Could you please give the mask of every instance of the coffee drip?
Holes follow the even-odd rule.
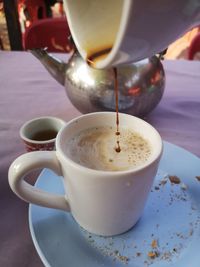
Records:
[[[118,153],[121,151],[120,145],[120,141],[119,139],[120,135],[119,126],[119,108],[118,101],[119,103],[118,96],[118,91],[119,93],[118,84],[118,79],[117,68],[115,67],[113,68],[114,78],[114,88],[115,94],[116,118],[116,133],[115,133],[117,138],[115,151]],[[101,59],[106,57],[110,52],[112,48],[113,47],[109,47],[93,53],[88,56],[87,57],[87,62],[91,67],[95,67],[95,62]]]

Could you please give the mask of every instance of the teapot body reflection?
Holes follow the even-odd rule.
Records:
[[[44,49],[35,49],[31,51],[33,55],[37,57],[53,77],[64,86],[67,94],[71,102],[80,112],[85,113],[100,111],[115,111],[114,73],[113,68],[101,70],[92,68],[81,58],[78,52],[75,52],[67,63],[62,62],[46,52]],[[141,117],[145,116],[155,108],[161,99],[164,91],[165,81],[165,75],[161,60],[156,56],[135,63],[117,66],[119,91],[119,111]]]

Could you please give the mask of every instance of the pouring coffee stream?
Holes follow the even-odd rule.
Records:
[[[118,154],[121,151],[119,138],[120,134],[119,127],[119,104],[118,95],[119,91],[118,87],[118,83],[117,68],[115,68],[117,67],[113,68],[114,74],[114,86],[115,92],[116,114],[116,130],[117,142],[117,146],[115,150]]]
[[[120,134],[119,127],[119,104],[118,93],[119,95],[118,81],[117,68],[115,67],[113,68],[114,80],[114,84],[115,100],[116,118],[116,131],[115,133],[117,137],[116,144],[115,152],[120,153],[121,149],[120,146],[120,142],[119,138]],[[97,60],[102,57],[106,57],[110,52],[112,48],[113,47],[109,47],[109,48],[104,49],[92,54],[86,58],[88,59],[86,60],[90,67],[95,67],[95,61],[99,61]]]

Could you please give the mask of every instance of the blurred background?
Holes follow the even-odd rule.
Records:
[[[28,28],[34,24],[39,20],[52,18],[50,19],[58,18],[64,18],[65,16],[63,9],[63,2],[58,0],[8,0],[10,1],[4,0],[0,0],[0,50],[25,50],[24,44],[24,40],[25,34]]]
[[[25,50],[33,47],[29,45],[34,46],[33,41],[36,42],[36,34],[32,37],[26,36],[26,33],[30,27],[34,28],[34,25],[38,25],[38,21],[45,20],[54,20],[55,25],[59,19],[57,18],[62,18],[62,23],[63,23],[65,16],[63,8],[63,4],[62,0],[0,0],[0,50]],[[199,45],[195,44],[195,54],[190,55],[191,46],[194,46],[193,42],[197,35],[199,35],[200,27],[197,27],[188,32],[183,36],[175,42],[169,46],[167,52],[164,57],[167,59],[192,59],[199,60],[200,58],[199,51],[200,53],[200,36],[199,41],[195,41]],[[67,49],[65,44],[60,44],[56,42],[56,39],[51,38],[51,46],[50,50],[57,52],[65,52],[70,49],[68,47]],[[38,36],[38,38],[44,38],[44,36]],[[49,38],[47,33],[45,39]],[[51,34],[53,38],[53,31]],[[62,40],[58,41],[62,43]],[[39,30],[41,33],[41,28]],[[41,27],[45,27],[44,25]]]

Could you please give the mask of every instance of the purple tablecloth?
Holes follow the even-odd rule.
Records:
[[[67,121],[72,118],[80,114],[72,105],[69,101],[64,90],[48,73],[40,63],[31,54],[24,52],[0,52],[0,183],[0,266],[11,267],[36,267],[44,266],[36,252],[31,239],[28,223],[28,204],[20,200],[13,194],[9,188],[7,180],[7,174],[9,166],[14,159],[19,155],[25,152],[23,144],[20,139],[18,134],[20,126],[27,120],[40,116],[50,115],[59,117]],[[200,62],[179,60],[180,61],[164,61],[163,63],[165,68],[167,81],[164,95],[159,106],[145,119],[158,129],[163,139],[170,142],[181,146],[200,157]],[[60,55],[65,58],[65,55]]]

